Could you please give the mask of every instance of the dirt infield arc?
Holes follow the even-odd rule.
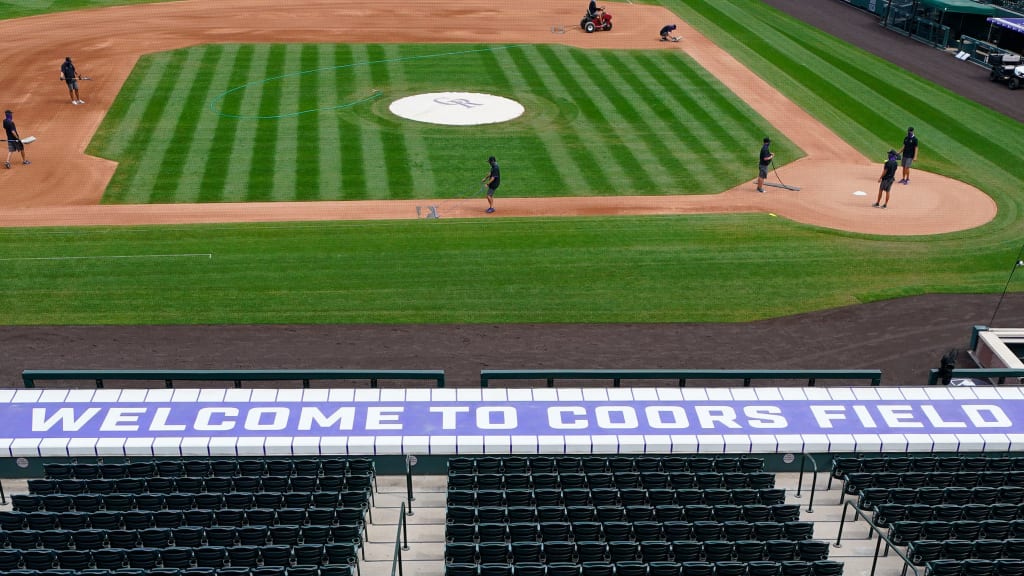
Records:
[[[808,155],[777,170],[783,181],[803,187],[799,193],[774,189],[759,195],[749,183],[716,195],[577,198],[500,198],[498,216],[547,216],[769,212],[804,223],[870,234],[915,235],[958,231],[982,225],[996,216],[996,205],[984,192],[958,181],[916,170],[912,187],[897,186],[889,211],[871,209],[881,160],[866,158],[724,51],[682,22],[679,29],[686,41],[676,44],[658,43],[655,32],[664,22],[680,20],[663,8],[630,4],[609,4],[617,19],[614,31],[588,35],[571,26],[582,6],[578,1],[525,0],[513,6],[470,0],[451,5],[431,5],[418,27],[407,26],[408,3],[391,0],[341,5],[334,0],[217,0],[186,1],[79,11],[0,22],[0,36],[21,39],[8,47],[0,74],[0,105],[14,110],[22,133],[40,138],[29,148],[33,166],[0,172],[0,226],[90,225],[416,218],[415,206],[428,201],[300,202],[243,204],[99,205],[102,194],[117,164],[83,154],[86,147],[140,55],[208,43],[247,42],[419,42],[562,43],[582,48],[681,49],[698,61]],[[71,106],[57,77],[58,64],[70,53],[95,80],[86,85],[86,106]],[[479,217],[484,207],[462,206],[444,217]],[[552,34],[552,25],[565,24],[566,34]]]

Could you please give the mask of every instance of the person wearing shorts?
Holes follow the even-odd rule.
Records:
[[[909,184],[910,176],[910,169],[917,155],[919,144],[913,127],[909,127],[907,135],[904,140],[903,144],[903,148],[901,152],[902,158],[902,178],[899,182],[905,185]]]
[[[60,79],[66,82],[73,105],[84,104],[85,102],[80,97],[79,92],[78,81],[79,77],[70,57],[66,58],[60,69]]]
[[[757,192],[764,193],[763,183],[768,174],[768,168],[770,165],[774,156],[770,149],[770,138],[766,137],[763,140],[763,144],[759,156],[757,187]]]
[[[899,155],[894,149],[890,149],[887,160],[884,164],[882,172],[878,180],[880,184],[878,194],[876,201],[872,207],[887,208],[891,189],[895,177]],[[885,202],[882,203],[883,191],[885,196]]]
[[[24,165],[30,164],[25,155],[24,146],[13,119],[13,114],[11,110],[6,110],[3,122],[3,127],[6,134],[8,149],[8,154],[4,164],[5,168],[10,169],[11,165],[10,161],[14,152],[20,152]]]
[[[500,170],[497,162],[495,156],[491,156],[487,159],[490,166],[490,170],[487,176],[484,177],[482,181],[486,184],[487,190],[486,195],[489,207],[486,211],[488,213],[494,213],[494,194],[500,184]]]

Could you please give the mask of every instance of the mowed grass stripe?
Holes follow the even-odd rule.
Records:
[[[211,112],[215,117],[212,140],[215,145],[211,148],[199,181],[197,201],[202,202],[216,202],[224,200],[225,187],[238,141],[236,135],[239,125],[239,120]],[[226,52],[223,65],[231,67],[222,74],[228,78],[226,89],[242,85],[249,76],[253,59],[254,45],[241,45],[233,52]],[[220,94],[211,87],[211,94]],[[227,103],[222,101],[227,113]]]
[[[728,170],[718,154],[719,146],[711,148],[707,139],[697,135],[693,128],[694,124],[691,120],[698,107],[691,93],[674,81],[674,76],[664,65],[667,58],[660,57],[656,59],[647,53],[637,53],[634,57],[638,76],[646,83],[659,87],[658,102],[664,109],[655,109],[663,123],[666,135],[675,146],[680,146],[688,151],[692,161],[702,167],[700,173],[691,169],[687,171],[699,176],[704,175],[721,178]],[[683,193],[698,191],[683,189]]]
[[[133,73],[126,84],[127,97],[118,99],[121,103],[128,102],[119,124],[120,129],[112,131],[112,136],[105,139],[100,139],[96,147],[102,146],[100,154],[118,162],[118,168],[108,188],[108,196],[103,200],[122,203],[131,201],[129,197],[132,188],[128,185],[138,168],[139,159],[127,152],[144,150],[151,137],[147,120],[152,114],[151,110],[156,106],[154,95],[159,87],[159,80],[164,74],[173,57],[172,53],[162,53],[154,56],[138,67],[137,74]]]
[[[530,157],[535,166],[534,173],[543,175],[547,185],[537,192],[550,194],[563,193],[568,189],[566,182],[575,176],[567,171],[571,163],[559,131],[553,130],[541,119],[532,117],[541,112],[527,108],[524,113],[525,119],[517,121],[516,133],[523,141],[523,148],[530,153]],[[515,47],[510,49],[480,52],[481,65],[493,84],[506,87],[511,90],[515,87],[531,87],[531,94],[552,100],[549,87],[545,86],[535,68],[527,62],[523,52],[533,47]],[[509,182],[510,186],[503,193],[511,189],[511,195],[516,195],[514,176]],[[526,62],[525,67],[519,64]]]
[[[269,167],[272,171],[269,200],[276,201],[294,200],[299,192],[297,185],[298,159],[297,148],[300,135],[298,128],[301,116],[286,116],[289,114],[306,109],[302,104],[300,87],[311,74],[294,75],[270,82],[278,85],[277,89],[279,96],[276,113],[285,116],[278,121],[276,139],[267,143],[275,148],[274,162]],[[281,61],[279,74],[293,74],[304,69],[301,62],[304,45],[300,44],[282,45]]]
[[[605,79],[610,78],[613,72],[610,65],[603,57],[604,52],[570,50],[567,56],[577,70],[584,70],[599,79],[591,84],[597,90],[590,90],[591,96],[601,111],[603,122],[617,127],[624,132],[608,138],[600,138],[610,150],[610,155],[623,169],[633,191],[653,191],[658,187],[651,178],[644,163],[638,156],[638,150],[648,161],[657,162],[647,144],[653,133],[644,123],[634,107],[624,100],[615,88]]]
[[[263,124],[271,124],[275,121],[226,118],[226,120],[235,124],[236,128],[233,140],[234,148],[232,155],[224,160],[227,174],[223,184],[221,197],[222,201],[237,202],[247,201],[254,162],[254,158],[258,156],[265,166],[269,147],[262,132]],[[250,55],[251,61],[247,76],[234,87],[254,82],[259,82],[268,77],[269,54],[271,45],[255,45]],[[238,102],[236,110],[224,110],[229,113],[244,114],[260,108],[264,93],[262,82],[239,91],[239,95],[232,98]],[[263,145],[263,149],[257,150],[257,136]]]
[[[608,95],[617,108],[629,106],[642,124],[647,134],[637,136],[646,142],[652,156],[646,160],[648,173],[659,189],[678,193],[712,177],[708,167],[699,159],[695,158],[690,147],[692,142],[679,139],[674,130],[674,114],[661,102],[660,91],[655,91],[657,84],[647,77],[641,79],[637,72],[640,68],[636,57],[638,53],[619,53],[607,51],[601,53],[617,82]],[[689,162],[683,162],[680,158],[688,158]],[[667,54],[661,58],[673,57]]]
[[[333,200],[337,198],[341,187],[341,175],[337,168],[341,166],[341,135],[338,130],[337,113],[332,111],[318,112],[314,117],[320,137],[314,142],[318,164],[325,169],[318,167],[317,198],[321,200]],[[317,81],[317,94],[316,98],[317,108],[323,109],[338,105],[340,101],[337,92],[334,88],[334,74],[323,73]],[[316,48],[317,58],[317,68],[327,69],[336,67],[334,44],[318,44]]]
[[[177,185],[172,197],[174,202],[190,203],[200,201],[204,174],[209,170],[209,163],[215,161],[212,157],[214,147],[217,142],[217,130],[222,117],[211,110],[208,105],[209,101],[229,88],[239,49],[239,45],[208,45],[209,54],[216,56],[216,60],[209,63],[210,78],[202,95],[202,99],[195,112],[198,118],[181,161],[181,171],[177,179]]]
[[[273,188],[275,174],[278,170],[279,154],[282,149],[280,134],[283,120],[275,118],[262,118],[253,122],[258,125],[258,132],[250,142],[252,153],[249,163],[248,187],[243,198],[248,202],[268,201],[274,199]],[[258,117],[280,115],[285,82],[279,79],[262,82],[262,96],[256,109]],[[276,78],[286,73],[285,59],[288,47],[284,45],[271,45],[266,56],[267,64],[264,78],[271,79]]]
[[[318,111],[298,116],[295,174],[295,183],[294,200],[317,200],[322,198],[321,165],[321,125],[324,114]],[[308,72],[321,69],[323,45],[307,44],[302,47],[300,55],[300,65],[302,70],[309,73],[301,75],[299,83],[301,110],[318,110],[323,107],[322,83],[325,77],[322,71]]]
[[[362,199],[389,199],[389,184],[386,164],[390,149],[386,149],[382,131],[377,123],[362,122],[364,111],[351,108],[344,111],[350,122],[360,124],[359,134],[362,150],[361,156],[362,164],[358,169],[363,173]],[[382,91],[383,96],[372,103],[378,108],[375,112],[379,114],[387,114],[386,103],[400,96],[391,91],[385,77],[381,77],[380,70],[386,71],[385,66],[373,65],[356,65],[349,69],[355,74],[347,94],[352,94],[356,87],[368,85]],[[353,47],[353,62],[360,63],[384,58],[383,52],[368,45]]]
[[[748,115],[731,100],[735,96],[722,87],[723,93],[718,98],[718,89],[721,85],[707,75],[704,69],[689,65],[682,58],[665,61],[669,66],[668,72],[682,80],[684,84],[691,87],[686,93],[694,95],[693,120],[692,128],[695,136],[709,142],[717,142],[721,156],[736,162],[750,164],[757,155],[757,150],[750,151],[752,146],[759,147],[762,135],[753,142],[747,137],[738,138],[737,134],[743,135],[748,133],[753,118],[760,118],[756,115]]]
[[[406,120],[399,120],[396,129],[397,137],[402,138],[402,145],[406,153],[406,164],[410,175],[408,193],[402,198],[421,197],[436,197],[439,189],[434,178],[434,171],[431,159],[431,147],[423,136],[423,127],[417,126]],[[414,75],[415,71],[416,61],[403,61],[391,66],[392,78],[392,85],[401,87],[403,91],[408,91],[412,83],[406,73],[408,68],[413,67],[409,72]],[[397,58],[408,55],[398,46],[393,46],[388,49],[390,58]]]
[[[574,76],[561,62],[554,53],[557,49],[550,46],[537,46],[530,50],[523,50],[530,57],[529,62],[537,69],[539,78],[545,79],[545,84],[555,93],[575,95],[570,100],[579,110],[573,121],[583,125],[581,129],[562,131],[567,147],[567,152],[573,160],[574,171],[585,179],[587,187],[595,194],[607,194],[614,190],[613,177],[617,182],[621,176],[608,162],[604,162],[602,157],[606,151],[587,133],[594,128],[585,124],[585,119],[591,114],[596,114],[592,101],[586,98],[583,87],[575,81]]]
[[[186,162],[194,145],[197,131],[206,124],[200,120],[209,113],[204,105],[209,96],[211,72],[215,70],[224,50],[223,45],[207,45],[195,51],[200,58],[200,64],[194,68],[196,75],[189,84],[187,95],[183,101],[177,121],[174,125],[173,134],[160,163],[157,179],[153,186],[149,201],[160,203],[180,202],[186,200],[176,196],[181,187],[182,176],[193,168]],[[204,144],[208,145],[210,139],[204,138]],[[166,114],[173,114],[174,110],[168,110]]]
[[[342,110],[335,113],[335,124],[339,139],[338,151],[340,155],[340,186],[336,195],[336,199],[352,200],[367,198],[367,190],[364,166],[364,142],[368,140],[363,134],[357,117],[350,110]],[[339,95],[349,94],[353,85],[368,85],[368,74],[364,67],[343,68],[334,78],[335,93]],[[347,45],[337,45],[334,50],[334,60],[336,66],[353,62],[355,57],[354,47]]]
[[[547,191],[551,194],[585,196],[600,193],[611,189],[611,184],[599,165],[585,166],[585,162],[597,161],[589,152],[582,151],[584,147],[583,141],[577,131],[564,129],[566,124],[575,123],[578,116],[578,109],[570,105],[554,72],[544,61],[534,45],[506,53],[508,57],[524,79],[529,79],[529,85],[546,97],[556,106],[564,106],[565,115],[560,114],[554,126],[544,123],[537,132],[538,138],[544,142],[558,172],[559,189]],[[556,108],[559,113],[564,108]]]
[[[413,173],[409,163],[410,155],[406,139],[407,131],[402,120],[395,119],[391,122],[381,124],[381,137],[385,148],[388,152],[385,156],[385,160],[388,196],[393,199],[407,199],[413,197]],[[402,62],[387,62],[371,65],[371,76],[374,82],[383,84],[403,94],[409,88],[397,79],[398,71],[406,63]],[[402,56],[400,45],[378,45],[370,49],[371,61],[384,60],[395,60]]]
[[[153,192],[157,182],[161,177],[160,170],[161,163],[167,154],[179,119],[183,112],[187,95],[190,91],[198,73],[203,51],[199,50],[187,50],[183,58],[174,58],[159,81],[158,97],[154,98],[146,114],[142,129],[151,131],[148,144],[140,157],[133,177],[127,180],[128,196],[143,202],[156,202]]]
[[[364,169],[367,181],[367,194],[370,199],[382,199],[404,197],[397,189],[407,187],[409,183],[406,171],[399,167],[397,157],[404,157],[403,142],[394,136],[395,128],[378,123],[372,128],[368,127],[363,131],[364,143],[368,148],[364,154]],[[368,45],[363,59],[357,59],[357,62],[377,62],[377,64],[356,67],[367,71],[371,86],[383,90],[385,95],[384,100],[390,101],[405,94],[391,86],[391,63],[380,62],[389,57],[382,45]]]

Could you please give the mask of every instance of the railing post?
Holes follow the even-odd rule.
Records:
[[[805,467],[806,459],[806,454],[802,455],[800,469],[798,479],[798,488],[795,497],[800,498],[801,496],[802,484]]]
[[[2,486],[2,482],[0,482],[0,504],[6,505],[7,501],[5,495],[4,490]]]
[[[406,516],[410,515],[412,511],[400,515],[401,528],[402,532],[402,549],[409,550]]]
[[[445,386],[445,376],[443,372],[437,377],[436,383],[437,381],[437,388],[444,388]]]
[[[846,519],[846,513],[849,506],[851,502],[846,502],[842,510],[842,515],[836,541],[833,545],[836,548],[841,548],[841,540]]]
[[[409,503],[407,512],[403,515],[413,515],[412,503],[415,499],[413,491],[413,487],[412,468],[417,464],[417,458],[413,455],[406,455],[406,464],[407,468],[406,473],[406,478],[407,498]]]
[[[553,388],[554,386],[554,378],[547,378],[547,387],[549,388]]]
[[[102,379],[98,378],[96,379],[95,380],[95,388],[100,389],[104,388],[104,384]]]
[[[165,388],[167,388],[168,389],[173,388],[173,380],[169,379],[166,379],[165,382]]]

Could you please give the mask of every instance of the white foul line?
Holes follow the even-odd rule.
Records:
[[[0,261],[19,261],[42,260],[69,260],[92,259],[126,259],[149,258],[174,258],[197,257],[205,257],[212,260],[212,254],[208,253],[204,254],[198,254],[186,253],[184,254],[161,254],[139,255],[119,255],[97,256],[68,256],[46,257],[30,257],[8,258],[0,258]]]

